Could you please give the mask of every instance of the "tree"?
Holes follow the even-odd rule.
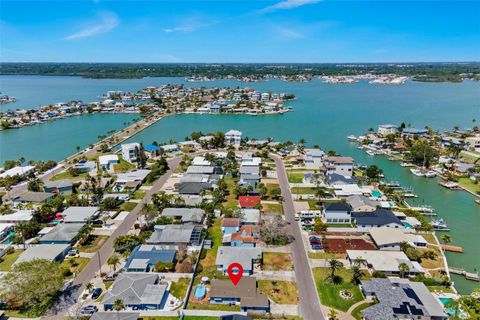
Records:
[[[362,278],[363,274],[359,266],[355,264],[354,264],[351,269],[352,273],[352,278],[351,280],[352,284],[356,285],[360,284],[361,276]]]
[[[383,172],[382,168],[381,170],[377,165],[372,165],[368,167],[367,166],[366,173],[367,176],[371,181],[378,182]]]
[[[116,267],[119,263],[120,261],[118,255],[115,254],[108,258],[107,263],[108,265],[112,266],[114,273],[116,272]]]
[[[410,153],[407,155],[410,160],[419,165],[421,165],[428,169],[433,159],[438,158],[438,151],[431,146],[427,139],[422,139],[415,142],[410,148]]]
[[[313,229],[315,233],[319,234],[327,231],[327,226],[320,217],[315,217]]]
[[[450,235],[448,234],[443,234],[441,237],[441,239],[444,244],[448,244],[452,242],[452,239]]]
[[[88,291],[90,293],[94,287],[94,285],[90,282],[88,282],[85,286],[85,287]]]
[[[404,278],[410,271],[410,270],[409,266],[405,263],[400,263],[398,267],[399,269],[401,279],[402,278]]]
[[[28,180],[27,188],[29,191],[38,192],[42,191],[43,181],[41,180],[37,177],[34,177]]]
[[[155,264],[155,271],[158,272],[167,272],[172,271],[174,267],[174,263],[172,262],[162,262],[160,261]]]
[[[76,146],[76,149],[77,153],[80,152],[81,147],[80,146]]]
[[[119,311],[123,310],[125,306],[122,300],[117,298],[113,302],[113,308],[117,313],[117,319],[119,319]]]
[[[335,274],[339,269],[343,267],[343,264],[339,261],[335,259],[331,259],[330,261],[329,259],[329,264],[331,281],[334,282],[335,282]]]
[[[13,309],[21,308],[30,310],[33,316],[37,316],[49,309],[63,286],[64,282],[62,271],[60,264],[43,259],[37,259],[20,263],[14,266],[11,272],[5,273],[2,279],[2,284],[0,287],[0,299]]]
[[[328,319],[331,320],[338,320],[337,313],[337,311],[336,310],[331,308],[332,309],[329,309],[328,315]]]

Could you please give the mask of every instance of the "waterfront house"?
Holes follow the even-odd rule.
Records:
[[[362,260],[366,261],[366,267],[370,273],[377,272],[382,272],[388,276],[397,276],[401,275],[399,268],[400,264],[406,264],[410,270],[404,275],[409,276],[413,276],[425,272],[418,262],[414,261],[410,261],[403,251],[368,250],[346,250],[347,258],[352,265],[355,261]]]
[[[467,146],[477,152],[480,152],[480,135],[477,134],[477,135],[470,137],[465,138],[465,142]]]
[[[31,173],[35,172],[35,166],[31,166],[30,165],[26,166],[17,166],[7,170],[4,172],[0,174],[0,179],[8,177],[12,177],[16,176],[25,177]]]
[[[378,208],[373,211],[365,212],[352,212],[352,219],[359,229],[367,229],[384,227],[395,228],[404,228],[404,226],[397,216],[389,209]]]
[[[43,244],[39,245],[31,246],[24,251],[20,254],[19,258],[15,261],[15,265],[18,265],[19,263],[32,261],[36,259],[42,259],[47,260],[53,262],[62,262],[67,253],[70,248],[70,244]]]
[[[167,144],[169,145],[164,145],[160,146],[164,153],[172,153],[179,152],[180,150],[176,144]]]
[[[351,207],[348,203],[340,202],[335,202],[333,203],[325,203],[324,207],[323,212],[324,219],[326,223],[344,223],[351,224]]]
[[[315,148],[311,149],[305,149],[303,157],[304,164],[306,169],[319,169],[322,163],[323,158],[325,157],[325,154],[321,149]]]
[[[119,159],[118,155],[112,154],[108,155],[103,155],[98,158],[100,166],[101,166],[102,170],[108,170],[110,169],[112,165],[117,164],[119,163]]]
[[[222,271],[225,276],[228,272],[228,267],[233,263],[239,263],[243,268],[243,275],[252,275],[254,271],[254,264],[262,261],[263,252],[261,248],[253,247],[232,247],[220,246],[218,249],[216,259],[216,265],[218,270]]]
[[[379,125],[378,128],[377,133],[380,135],[385,136],[391,134],[396,134],[398,130],[398,128],[396,125],[388,124],[382,124],[384,125]]]
[[[13,201],[14,206],[20,205],[31,204],[38,204],[45,203],[51,200],[55,197],[55,193],[45,192],[39,192],[27,191],[14,198]]]
[[[345,176],[340,174],[334,173],[328,173],[326,177],[327,179],[328,184],[332,186],[339,185],[356,184],[356,180],[351,176]]]
[[[433,320],[445,320],[449,318],[438,298],[434,296],[422,282],[412,282],[408,279],[392,278],[377,278],[369,280],[362,280],[360,288],[367,299],[377,300],[377,303],[361,311],[363,317],[367,320],[385,320],[408,319]]]
[[[100,213],[99,207],[77,207],[73,206],[65,209],[62,213],[64,223],[85,223],[98,217]]]
[[[242,138],[242,132],[233,129],[226,132],[225,137],[225,141],[227,145],[231,145],[238,146],[240,145]]]
[[[428,134],[428,130],[426,129],[409,128],[405,128],[402,132],[402,136],[406,136],[411,137],[415,136],[420,137],[426,136]]]
[[[119,299],[123,302],[124,306],[128,309],[135,310],[162,310],[168,297],[168,285],[160,282],[160,278],[158,274],[148,273],[120,273],[112,285],[109,291],[107,291],[101,303],[103,304],[105,310],[112,310],[115,301]]]
[[[156,145],[152,144],[144,146],[144,150],[147,155],[152,158],[155,157],[156,157],[159,155],[160,147]]]
[[[126,144],[122,144],[121,146],[121,150],[122,158],[126,161],[130,163],[135,163],[139,160],[140,144],[138,143],[128,143]]]
[[[86,173],[95,172],[97,169],[97,164],[95,161],[79,160],[74,166],[75,169],[82,173]]]
[[[68,179],[63,179],[65,180],[46,181],[44,185],[44,190],[45,192],[49,192],[57,194],[69,195],[73,193],[73,188],[72,181]]]
[[[401,244],[406,243],[413,247],[418,248],[426,248],[428,243],[423,236],[412,233],[407,230],[396,228],[381,227],[379,228],[373,228],[368,230],[372,239],[376,245],[380,250],[386,250],[397,251],[401,250]]]
[[[223,218],[221,224],[221,230],[223,234],[231,234],[239,231],[240,229],[241,222],[239,218]]]
[[[223,280],[213,279],[211,283],[211,289],[209,294],[210,304],[233,304],[240,305],[241,311],[266,312],[270,312],[270,307],[268,298],[266,295],[259,293],[257,286],[256,279],[251,277],[243,277],[236,286],[229,280]]]
[[[158,262],[175,264],[176,250],[172,249],[165,249],[151,245],[138,245],[132,252],[127,260],[123,269],[128,272],[149,272],[153,270],[155,266]]]
[[[150,237],[146,242],[147,244],[160,245],[187,245],[196,246],[200,245],[202,228],[190,224],[184,225],[157,225],[154,227],[154,231]]]
[[[202,224],[205,214],[205,210],[198,208],[165,208],[160,215],[170,217],[177,220],[180,220],[183,224],[187,223]]]
[[[261,201],[261,197],[259,196],[240,196],[238,200],[239,200],[239,204],[241,208],[253,208],[257,207],[260,203]]]
[[[347,202],[352,208],[352,212],[370,212],[375,210],[380,204],[377,202],[368,198],[368,197],[361,195],[355,195],[347,197]]]
[[[353,158],[349,157],[337,156],[330,156],[325,158],[324,163],[325,168],[327,173],[334,173],[345,176],[349,176],[349,177],[353,176]]]
[[[80,231],[85,225],[84,223],[63,223],[57,225],[51,229],[44,235],[39,239],[39,244],[71,244]]]

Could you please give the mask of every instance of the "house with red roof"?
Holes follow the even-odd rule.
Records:
[[[253,208],[260,204],[261,198],[260,196],[241,196],[240,195],[239,200],[240,207],[245,208]]]

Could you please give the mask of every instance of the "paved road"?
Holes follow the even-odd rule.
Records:
[[[182,157],[178,157],[168,161],[170,169],[160,178],[146,194],[142,201],[128,214],[124,220],[112,234],[98,252],[92,258],[82,271],[64,291],[61,296],[53,306],[51,312],[43,319],[61,320],[69,308],[76,303],[80,295],[84,289],[84,285],[92,280],[99,271],[101,265],[105,264],[107,259],[112,255],[114,251],[113,246],[116,238],[127,233],[133,226],[143,206],[143,203],[148,203],[152,195],[159,192],[161,188],[167,180],[179,165]]]
[[[324,320],[326,319],[321,310],[320,304],[313,276],[309,265],[308,258],[303,242],[300,228],[298,224],[295,220],[295,212],[291,192],[283,162],[279,157],[274,157],[277,169],[278,179],[284,200],[283,205],[286,221],[289,222],[289,234],[293,236],[294,240],[291,244],[292,254],[295,270],[296,281],[299,292],[300,315],[306,320]]]

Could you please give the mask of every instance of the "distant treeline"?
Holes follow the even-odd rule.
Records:
[[[380,63],[330,64],[172,64],[150,63],[0,63],[0,74],[33,75],[80,76],[87,78],[131,78],[154,77],[201,76],[216,78],[231,76],[235,77],[272,75],[277,76],[289,76],[305,74],[333,76],[338,75],[356,75],[369,73],[376,74],[387,74],[392,73],[403,76],[412,76],[416,81],[437,82],[459,82],[466,78],[480,79],[480,62],[470,63],[426,63],[384,64]]]

